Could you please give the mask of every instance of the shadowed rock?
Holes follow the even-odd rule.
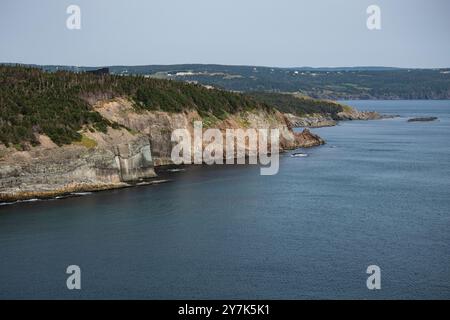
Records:
[[[437,117],[416,117],[418,118],[414,118],[408,119],[408,122],[427,122],[434,121],[438,119]]]

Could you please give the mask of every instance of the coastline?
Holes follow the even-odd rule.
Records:
[[[445,256],[448,246],[439,246],[448,233],[446,214],[449,202],[445,196],[448,183],[448,167],[445,161],[449,155],[448,142],[450,101],[441,114],[429,110],[428,104],[420,108],[393,109],[392,113],[402,114],[400,119],[376,121],[342,121],[338,126],[312,130],[327,140],[328,145],[299,151],[309,154],[307,158],[290,158],[291,151],[281,156],[279,174],[268,179],[259,177],[257,166],[186,166],[184,172],[160,174],[160,178],[173,180],[166,185],[105,191],[63,200],[27,202],[0,207],[5,242],[2,253],[9,272],[3,296],[13,298],[34,297],[36,290],[27,290],[30,279],[43,279],[36,284],[42,298],[72,296],[65,288],[58,289],[46,278],[48,261],[55,254],[71,264],[88,256],[93,272],[103,272],[105,259],[115,261],[120,275],[129,274],[135,298],[179,298],[192,293],[191,287],[198,288],[196,298],[225,295],[236,289],[235,274],[240,272],[253,286],[238,296],[250,295],[254,292],[272,298],[308,298],[315,289],[324,298],[349,298],[361,292],[352,288],[365,285],[357,275],[361,273],[358,263],[366,261],[368,247],[374,246],[377,261],[386,259],[386,250],[395,250],[384,263],[393,263],[401,280],[398,290],[407,297],[446,296],[449,286],[430,292],[425,290],[426,286],[437,284],[445,275],[422,282],[422,292],[410,291],[410,276],[403,272],[405,260],[411,262],[408,271],[414,273],[419,265],[424,272],[444,270],[428,262]],[[85,290],[86,298],[127,297],[131,293],[119,291],[126,282],[117,277],[107,279],[118,292],[102,291],[106,283],[100,279],[89,285],[96,290],[91,294]],[[348,291],[329,292],[329,280],[337,269],[343,271],[340,276],[354,284]],[[209,271],[217,270],[214,275],[222,274],[224,258],[231,273],[225,273],[227,287],[211,288],[209,277],[197,277]],[[409,124],[405,120],[414,113],[440,116],[442,122]],[[43,266],[31,274],[20,253]],[[299,281],[299,286],[283,294],[287,278]],[[159,281],[150,287],[145,282],[150,271]],[[347,274],[347,259],[356,266],[351,276]],[[346,262],[338,269],[328,260],[342,261],[343,257]],[[383,298],[389,298],[399,292],[381,291]],[[406,201],[402,206],[397,205],[399,191]],[[306,275],[312,279],[305,288],[301,280]],[[384,108],[373,107],[380,113],[391,107],[388,102]],[[264,267],[283,266],[274,276],[273,269]],[[418,247],[428,255],[414,255]],[[138,278],[133,272],[136,265],[141,271]],[[229,248],[230,256],[216,248]],[[179,274],[185,275],[186,282],[179,283]],[[259,287],[261,280],[270,281],[265,287]],[[358,108],[370,108],[370,103],[366,102]],[[164,171],[176,167],[155,167]],[[349,242],[358,244],[348,251]],[[312,265],[305,262],[305,256],[308,261],[319,261]],[[363,290],[367,298],[374,294]],[[438,143],[430,143],[433,138],[439,138]],[[299,250],[299,240],[306,251]],[[185,269],[186,264],[199,267]],[[249,259],[256,268],[249,268]],[[175,267],[167,269],[168,261]],[[431,237],[430,241],[423,241],[423,237]],[[18,286],[25,289],[15,293]],[[303,266],[299,276],[298,266]]]
[[[7,148],[0,145],[0,202],[8,202],[38,198],[50,198],[69,195],[75,192],[88,192],[129,187],[156,178],[155,167],[171,163],[171,155],[173,144],[170,133],[179,128],[193,132],[194,121],[204,120],[196,111],[174,113],[158,111],[137,111],[128,99],[119,98],[114,100],[98,101],[93,106],[99,114],[110,122],[119,124],[114,128],[108,127],[106,132],[87,130],[80,131],[84,141],[58,146],[45,135],[39,135],[40,145],[30,146],[23,150],[17,150],[13,147]],[[280,151],[319,145],[326,143],[321,138],[306,129],[301,133],[293,131],[284,115],[280,111],[259,109],[231,114],[223,120],[216,119],[214,123],[209,123],[206,127],[216,127],[224,133],[226,129],[271,128],[280,130]],[[245,152],[249,154],[254,151],[245,146]]]
[[[103,191],[128,188],[160,184],[171,181],[166,179],[160,179],[160,175],[155,173],[152,177],[143,178],[135,181],[126,182],[122,181],[111,183],[77,183],[66,185],[61,188],[56,188],[52,190],[4,193],[0,193],[0,205],[12,204],[32,201],[45,200],[53,200],[84,195],[83,193],[89,194]],[[388,118],[392,118],[392,116],[381,115],[375,112],[362,112],[356,111],[348,114],[339,120],[335,120],[324,117],[291,117],[285,114],[288,125],[292,128],[300,128],[305,130],[298,136],[306,136],[301,143],[290,147],[280,149],[280,153],[295,150],[301,148],[308,148],[325,144],[326,142],[318,136],[310,132],[307,128],[316,128],[337,126],[340,121],[363,120],[378,120]],[[171,169],[175,171],[182,171],[184,165],[175,165],[163,160],[154,159],[152,168],[153,172],[162,170],[167,171]]]
[[[160,172],[169,172],[173,170],[173,172],[184,171],[183,167],[187,164],[176,165],[163,160],[153,161],[152,170],[154,174],[150,177],[142,178],[128,182],[120,181],[113,183],[71,183],[60,188],[56,188],[51,190],[16,192],[9,192],[11,193],[0,192],[0,205],[12,204],[30,201],[41,200],[52,200],[64,198],[80,196],[81,193],[93,193],[110,190],[153,185],[169,182],[171,180],[161,177]],[[280,154],[301,148],[309,148],[322,145],[326,143],[323,139],[311,132],[306,128],[300,133],[294,133],[298,143],[289,147],[280,148]],[[200,165],[206,165],[205,163]]]
[[[204,130],[217,128],[224,138],[228,130],[239,131],[251,129],[279,130],[279,151],[310,147],[325,144],[324,140],[307,129],[335,125],[342,120],[372,120],[384,118],[376,112],[359,111],[349,106],[334,102],[275,95],[256,98],[231,92],[189,84],[145,79],[121,78],[106,75],[105,79],[87,74],[80,76],[67,74],[67,78],[53,78],[51,74],[35,70],[17,67],[3,67],[5,77],[13,83],[18,76],[28,80],[17,83],[17,89],[29,93],[39,89],[32,85],[37,75],[47,79],[64,101],[74,101],[74,116],[49,119],[49,114],[59,113],[61,109],[57,105],[43,103],[43,96],[53,100],[54,92],[46,88],[35,101],[34,111],[21,115],[15,113],[16,105],[24,104],[20,97],[10,100],[6,110],[10,113],[15,121],[3,129],[0,146],[0,201],[10,201],[65,196],[79,192],[87,192],[128,187],[156,177],[155,167],[172,163],[172,151],[175,145],[171,135],[180,129],[192,135],[195,131],[195,123],[202,122]],[[67,92],[66,81],[82,84],[94,84],[99,92],[94,90]],[[235,144],[247,155],[258,152],[259,135],[254,143],[240,141]],[[210,142],[203,140],[202,147],[226,148],[215,141]],[[294,127],[303,127],[303,132],[293,132]],[[192,154],[196,147],[189,142]],[[270,143],[264,141],[268,148]]]
[[[154,163],[153,169],[156,173],[153,177],[137,180],[139,181],[128,182],[106,183],[101,184],[97,183],[80,183],[67,185],[62,188],[57,188],[52,190],[40,191],[33,191],[10,193],[0,193],[0,206],[17,204],[26,202],[54,200],[77,197],[104,191],[154,185],[170,182],[167,176],[169,172],[174,172],[185,171],[184,167],[189,165],[184,164],[178,165],[172,164],[165,161],[158,161]],[[280,154],[295,150],[302,148],[309,148],[322,145],[326,143],[323,139],[311,132],[305,127],[303,131],[298,136],[305,137],[301,144],[294,147],[281,149]]]
[[[310,128],[317,128],[337,126],[340,121],[348,121],[361,120],[363,121],[388,119],[398,117],[398,115],[387,115],[381,114],[377,112],[371,111],[359,111],[355,109],[349,110],[338,113],[335,117],[327,116],[319,114],[315,114],[303,116],[299,116],[289,113],[285,114],[291,126],[295,127]]]
[[[0,206],[16,204],[26,202],[50,200],[57,200],[62,199],[82,196],[104,191],[137,187],[144,186],[158,185],[159,184],[170,182],[168,179],[157,179],[157,177],[134,183],[123,183],[106,185],[95,185],[93,184],[79,185],[75,187],[58,190],[30,192],[7,195],[0,195]]]

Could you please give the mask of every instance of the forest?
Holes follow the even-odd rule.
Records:
[[[204,118],[214,117],[223,120],[230,114],[242,111],[259,109],[270,110],[278,109],[283,112],[288,112],[300,115],[315,113],[334,115],[342,110],[342,105],[329,101],[325,101],[291,95],[259,92],[241,93],[208,88],[202,85],[173,80],[149,78],[141,75],[123,75],[97,74],[85,71],[75,72],[66,70],[50,71],[23,65],[0,65],[0,143],[22,149],[28,145],[38,145],[38,134],[46,134],[58,145],[68,144],[81,139],[80,129],[96,130],[106,132],[108,126],[118,127],[118,123],[112,123],[104,118],[92,108],[92,104],[99,100],[104,100],[119,97],[125,97],[132,101],[136,110],[158,110],[170,112],[179,112],[195,110]]]
[[[78,131],[83,128],[105,132],[108,126],[118,126],[104,118],[92,109],[92,101],[117,97],[126,97],[133,101],[136,109],[157,110],[172,112],[181,112],[187,110],[197,110],[202,117],[212,115],[220,119],[224,118],[230,113],[257,108],[272,109],[266,103],[257,101],[245,95],[222,90],[208,89],[201,85],[191,84],[175,81],[143,78],[142,76],[97,75],[90,73],[82,72],[78,73],[66,71],[46,72],[41,69],[23,66],[0,66],[0,142],[8,146],[13,145],[19,148],[26,143],[33,145],[38,143],[37,134],[46,134],[58,145],[66,144],[82,139]]]
[[[345,106],[341,104],[332,101],[315,99],[305,96],[301,96],[292,94],[282,93],[254,92],[248,93],[247,94],[256,100],[273,106],[280,111],[284,113],[292,113],[299,116],[304,116],[314,114],[321,114],[330,116],[334,119],[337,119],[336,114],[344,110]]]

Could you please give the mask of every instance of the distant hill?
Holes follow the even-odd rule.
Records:
[[[148,77],[193,82],[233,91],[248,92],[252,91],[273,92],[295,92],[315,98],[336,100],[343,99],[450,99],[450,69],[409,69],[365,66],[360,67],[320,68],[303,67],[295,68],[278,68],[254,66],[235,66],[204,64],[182,64],[178,65],[115,66],[107,66],[112,74],[123,75],[137,74]],[[47,71],[66,70],[77,72],[98,69],[98,67],[50,66],[37,66]]]

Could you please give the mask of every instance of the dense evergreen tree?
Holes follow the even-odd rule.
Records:
[[[212,90],[198,85],[166,80],[150,79],[139,76],[96,75],[88,73],[75,73],[66,71],[50,72],[45,72],[39,69],[22,66],[0,66],[0,142],[6,145],[19,145],[25,143],[37,144],[36,134],[43,133],[47,135],[58,145],[66,144],[82,138],[78,132],[83,126],[106,132],[107,126],[117,125],[109,122],[98,113],[94,111],[88,101],[125,96],[133,101],[137,109],[158,110],[173,112],[180,112],[186,110],[196,110],[203,116],[214,116],[222,119],[226,114],[254,108],[261,108],[272,109],[268,105],[262,102],[258,102],[242,94],[218,90]]]
[[[262,102],[272,105],[284,113],[292,113],[301,116],[313,114],[324,114],[335,118],[336,114],[343,111],[344,106],[332,101],[312,99],[313,98],[295,96],[291,94],[272,93],[262,92],[254,92],[248,94],[256,100]]]
[[[0,67],[0,143],[7,145],[14,145],[19,148],[29,144],[37,144],[37,134],[47,134],[57,145],[68,144],[81,138],[79,132],[83,127],[104,132],[109,125],[117,128],[118,124],[110,122],[94,111],[91,105],[94,101],[119,97],[126,97],[132,100],[137,110],[158,110],[170,112],[181,112],[189,110],[197,110],[201,116],[223,119],[229,114],[245,110],[259,109],[272,110],[276,108],[283,112],[291,112],[299,115],[317,113],[333,115],[342,110],[342,106],[336,103],[296,97],[284,94],[258,93],[244,94],[215,89],[209,89],[201,85],[175,81],[149,78],[141,76],[98,75],[84,72],[80,73],[65,71],[47,72],[37,68],[22,66],[4,66]]]

